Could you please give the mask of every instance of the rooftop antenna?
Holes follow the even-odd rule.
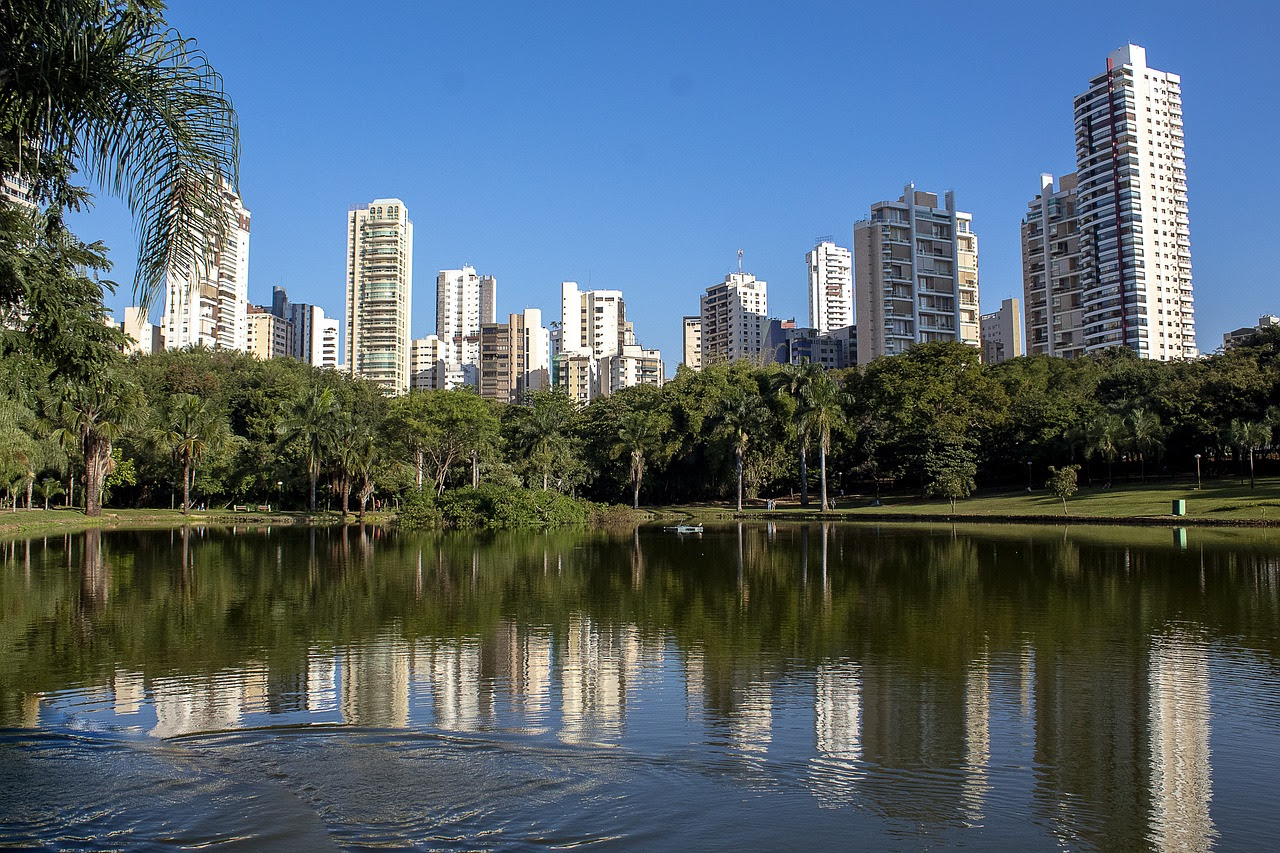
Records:
[[[737,250],[738,262],[738,273],[740,277],[743,272],[742,257],[743,259],[743,252],[742,248]]]

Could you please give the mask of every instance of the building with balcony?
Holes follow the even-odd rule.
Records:
[[[402,201],[392,198],[374,200],[370,204],[353,207],[348,216],[346,313],[347,319],[346,364],[351,375],[376,382],[388,395],[406,394],[410,387],[412,268],[413,226]]]
[[[836,245],[831,238],[822,238],[805,257],[808,274],[809,325],[821,335],[836,329],[853,325],[853,299],[852,254],[850,250]]]
[[[820,334],[817,329],[797,326],[796,320],[770,319],[766,333],[763,358],[764,363],[799,365],[810,363],[820,364],[827,369],[843,369],[856,364],[856,326],[847,326]]]
[[[1021,227],[1024,310],[1027,353],[1076,358],[1085,352],[1084,329],[1084,283],[1079,226],[1077,216],[1077,177],[1074,173],[1060,176],[1055,190],[1053,174],[1041,174],[1041,191],[1030,203]]]
[[[295,330],[292,322],[273,313],[266,307],[250,305],[247,310],[247,351],[259,359],[294,357]]]
[[[174,269],[166,276],[166,306],[163,321],[165,344],[172,349],[200,346],[218,349],[245,351],[247,347],[248,268],[249,260],[250,214],[230,185],[224,181],[222,187],[224,226],[221,236],[213,226],[194,238],[195,253],[185,271]]]
[[[751,274],[740,272],[726,275],[725,280],[708,288],[700,298],[700,357],[703,365],[746,359],[759,362],[764,344],[764,336],[767,324],[767,283]]]
[[[336,369],[338,365],[339,321],[335,318],[327,318],[322,308],[311,304],[290,302],[284,287],[274,286],[271,314],[289,321],[293,327],[293,345],[291,355],[308,364],[319,367]]]
[[[448,346],[448,361],[461,367],[462,383],[480,388],[480,333],[482,325],[496,323],[496,280],[490,276],[479,276],[473,266],[465,265],[460,269],[438,271],[437,283],[436,336]]]
[[[694,370],[700,370],[702,366],[701,347],[701,315],[697,316],[686,316],[682,318],[682,363]]]
[[[507,323],[485,323],[480,328],[479,392],[481,397],[506,402],[516,402],[528,391],[545,389],[550,385],[548,345],[548,331],[542,325],[540,309],[530,308],[519,314],[510,314]]]
[[[977,347],[979,343],[978,307],[979,303],[977,237],[971,226],[971,215],[957,210],[953,192],[945,193],[942,207],[936,194],[917,191],[914,184],[907,184],[899,200],[873,203],[870,217],[854,225],[855,302],[858,320],[857,341],[857,363],[866,364],[878,356],[899,354],[918,342],[955,341]]]
[[[993,364],[1024,355],[1022,321],[1023,317],[1018,298],[1009,298],[1002,301],[1000,310],[980,315],[980,335],[982,347],[982,359],[984,363]]]

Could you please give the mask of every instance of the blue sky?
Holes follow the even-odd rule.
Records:
[[[804,255],[823,234],[851,246],[852,224],[877,200],[897,198],[907,180],[930,192],[954,189],[979,238],[982,309],[1021,292],[1019,222],[1042,173],[1074,170],[1071,103],[1115,47],[1129,41],[1146,46],[1150,65],[1182,75],[1198,338],[1203,351],[1217,348],[1223,332],[1280,309],[1275,230],[1243,227],[1272,220],[1280,166],[1273,145],[1280,128],[1280,56],[1272,43],[1280,15],[1271,4],[1095,3],[672,3],[278,2],[176,0],[168,19],[185,36],[194,37],[223,76],[241,117],[241,193],[252,214],[249,299],[268,304],[273,284],[342,317],[346,209],[382,196],[403,198],[415,225],[413,335],[434,332],[435,272],[468,263],[498,279],[498,316],[533,305],[556,320],[561,280],[623,290],[640,342],[662,349],[670,371],[680,359],[680,317],[697,311],[699,293],[736,267],[736,251],[743,248],[746,270],[769,282],[770,315],[807,320]],[[105,195],[73,224],[80,234],[111,245],[121,292],[108,301],[117,312],[128,303],[135,256],[131,222],[121,204]]]

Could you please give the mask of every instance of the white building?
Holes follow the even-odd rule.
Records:
[[[346,315],[347,319],[346,364],[351,375],[377,382],[387,394],[404,394],[410,389],[410,374],[413,225],[401,200],[392,198],[375,200],[369,204],[353,207],[348,215]]]
[[[853,297],[852,254],[849,249],[838,246],[830,239],[823,239],[805,256],[808,273],[809,326],[815,329],[819,335],[825,335],[833,330],[853,325]]]
[[[425,338],[413,340],[411,346],[410,377],[411,391],[445,389],[448,376],[447,354],[448,347],[434,334]]]
[[[1023,342],[1022,313],[1018,298],[1009,298],[1002,301],[1000,310],[980,315],[980,335],[983,353],[982,358],[984,363],[993,364],[1024,355]]]
[[[148,355],[164,349],[163,327],[149,323],[147,313],[140,306],[127,306],[124,312],[124,319],[120,329],[130,339],[125,348],[125,355],[139,354]]]
[[[705,294],[700,297],[701,312],[700,353],[703,365],[742,359],[759,360],[762,351],[767,324],[767,283],[740,271],[726,276],[724,281],[708,288]]]
[[[1077,162],[1077,209],[1084,266],[1083,319],[1084,352],[1093,352],[1113,346],[1126,346],[1141,357],[1162,360],[1197,357],[1195,334],[1180,77],[1148,67],[1144,48],[1129,43],[1108,55],[1105,71],[1091,80],[1087,91],[1074,99]]]
[[[857,323],[857,364],[867,364],[878,356],[899,354],[918,342],[958,341],[975,347],[979,346],[977,238],[971,227],[971,215],[957,210],[953,192],[946,192],[942,208],[936,194],[916,191],[914,184],[907,184],[898,201],[883,201],[872,204],[870,217],[854,225],[855,290]]]
[[[562,282],[561,347],[565,354],[589,354],[598,359],[610,355],[618,354],[626,342],[628,327],[624,300],[620,290],[596,290],[580,291],[576,282]]]
[[[186,275],[171,270],[166,279],[165,341],[170,350],[196,346],[243,351],[247,350],[247,323],[250,214],[229,184],[224,181],[222,193],[226,229],[220,241],[213,229],[195,239],[196,251]]]
[[[287,319],[277,316],[265,307],[249,305],[247,317],[247,351],[259,359],[290,357],[294,356],[294,344],[295,330],[293,324]]]
[[[451,363],[461,366],[465,384],[479,388],[480,340],[480,325],[496,323],[496,282],[492,276],[479,276],[473,267],[465,265],[460,269],[439,271],[437,281],[436,336],[449,347],[448,358]]]

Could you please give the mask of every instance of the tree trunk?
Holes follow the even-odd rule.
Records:
[[[472,482],[472,488],[475,489],[479,487],[479,474],[478,451],[474,449],[471,452]]]
[[[27,508],[29,512],[33,509],[33,492],[34,478],[28,480],[26,490]]]
[[[349,513],[349,498],[352,486],[350,478],[344,476],[341,480],[340,486],[342,494],[341,508],[344,521]]]
[[[827,481],[826,458],[827,449],[825,441],[820,446],[820,476],[821,490],[822,510],[825,512],[828,508],[828,492]]]
[[[189,514],[190,502],[190,461],[184,461],[183,476],[183,498],[182,511],[184,515]]]
[[[67,507],[70,508],[74,508],[74,486],[75,478],[74,473],[72,470],[69,474],[69,483]]]
[[[111,440],[95,434],[90,434],[85,440],[85,458],[86,470],[84,488],[85,494],[86,516],[93,517],[101,516],[102,507],[101,503],[105,480],[113,468],[111,457]]]
[[[416,449],[416,470],[417,486],[419,491],[423,491],[424,479],[424,456],[421,449]]]
[[[807,444],[802,442],[800,450],[800,475],[801,507],[808,507],[809,503],[807,472]]]
[[[737,511],[741,513],[743,506],[743,457],[742,448],[735,448],[737,477]]]
[[[547,491],[549,484],[549,467],[544,467],[543,474],[543,480],[542,491]]]
[[[1254,455],[1254,448],[1251,446],[1249,449],[1250,489],[1255,488]]]
[[[310,512],[314,514],[316,511],[316,498],[318,474],[318,470],[313,468],[310,472]]]

